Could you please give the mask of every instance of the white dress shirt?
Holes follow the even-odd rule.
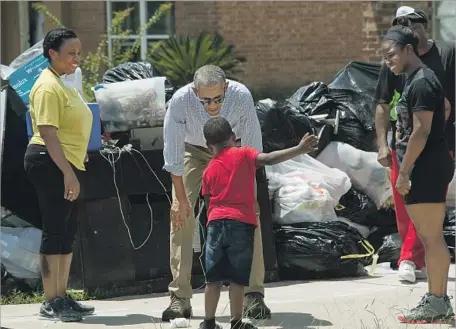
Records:
[[[184,176],[184,164],[185,142],[197,146],[207,147],[203,132],[203,126],[211,117],[205,110],[198,97],[192,88],[193,82],[179,89],[170,100],[164,121],[164,160],[165,164],[163,169],[177,176]],[[252,96],[247,87],[240,83],[232,80],[228,80],[228,85],[224,101],[219,115],[227,119],[232,127],[237,139],[241,138],[241,146],[252,146],[259,151],[262,151],[262,138],[260,126]]]

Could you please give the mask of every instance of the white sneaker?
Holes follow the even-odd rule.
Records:
[[[413,262],[407,261],[402,261],[399,266],[398,274],[401,281],[405,281],[411,283],[415,283],[416,281],[416,276],[415,274],[416,266]]]
[[[426,280],[427,278],[427,272],[426,267],[424,267],[419,270],[415,270],[415,273],[416,279],[421,280]]]

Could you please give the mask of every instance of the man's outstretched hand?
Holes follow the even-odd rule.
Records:
[[[176,199],[174,199],[171,208],[171,214],[170,212],[171,220],[172,230],[178,230],[183,227],[185,221],[190,214],[191,208],[189,203],[188,200],[181,202]]]

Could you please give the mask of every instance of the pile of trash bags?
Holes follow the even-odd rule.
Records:
[[[287,280],[316,279],[342,277],[362,276],[368,274],[363,267],[369,263],[369,248],[364,248],[362,243],[364,239],[356,229],[345,223],[337,221],[329,222],[306,222],[283,225],[275,229],[276,247],[280,278]],[[342,256],[362,256],[343,259]]]
[[[266,168],[273,216],[275,239],[279,271],[281,279],[301,279],[358,276],[367,274],[364,267],[375,262],[389,262],[395,269],[402,245],[396,223],[389,169],[382,166],[377,162],[375,134],[375,111],[374,94],[379,72],[379,65],[357,62],[352,62],[337,74],[333,82],[328,85],[321,82],[314,82],[297,90],[288,100],[279,102],[269,99],[259,101],[256,107],[262,131],[264,150],[269,152],[297,145],[304,134],[310,132],[319,135],[318,152],[305,155]],[[455,232],[455,208],[448,208],[444,229],[445,238],[454,259]],[[448,199],[456,199],[455,193],[449,192]]]
[[[18,292],[30,292],[38,286],[41,276],[40,260],[39,253],[41,241],[41,230],[32,226],[27,222],[8,210],[2,207],[2,212],[0,236],[0,242],[2,246],[0,255],[2,272],[1,289],[2,296],[6,296],[11,293]]]
[[[348,176],[340,170],[328,168],[323,164],[308,155],[301,155],[291,160],[271,166],[265,167],[269,182],[269,192],[275,202],[273,206],[275,214],[275,221],[279,224],[291,224],[303,222],[309,222],[330,221],[336,219],[335,207],[343,195],[348,192],[351,186],[350,180]]]
[[[334,80],[329,86],[321,82],[314,82],[300,88],[289,98],[285,101],[279,102],[268,99],[259,101],[256,108],[262,129],[264,147],[265,151],[269,152],[297,144],[303,132],[312,131],[319,134],[322,132],[324,142],[320,146],[321,150],[331,141],[339,141],[349,144],[358,149],[369,152],[376,151],[375,132],[375,106],[373,97],[381,65],[361,62],[351,62],[337,74]],[[331,125],[325,124],[331,119],[337,121]]]

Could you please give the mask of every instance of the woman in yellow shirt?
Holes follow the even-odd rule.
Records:
[[[68,322],[81,320],[83,316],[94,312],[94,308],[74,301],[66,292],[72,256],[73,243],[77,229],[77,216],[75,210],[75,203],[80,193],[80,184],[77,177],[83,173],[93,118],[91,112],[76,89],[67,87],[62,83],[61,76],[74,73],[80,61],[81,42],[73,31],[65,28],[57,28],[48,32],[43,42],[43,54],[50,62],[50,67],[42,71],[30,93],[30,111],[33,129],[33,134],[24,157],[24,166],[29,179],[36,189],[43,222],[40,255],[43,286],[46,300],[41,306],[40,315]]]

